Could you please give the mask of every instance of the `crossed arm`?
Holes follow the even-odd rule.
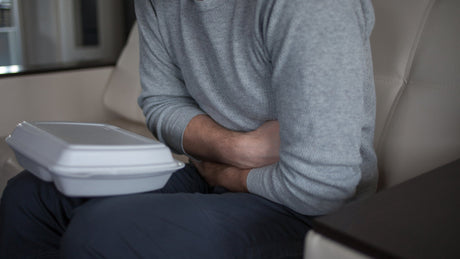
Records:
[[[279,160],[279,149],[280,145],[279,130],[279,123],[276,121],[268,121],[255,130],[248,132],[238,132],[229,130],[216,123],[213,119],[206,115],[199,115],[194,117],[186,127],[183,138],[183,146],[185,151],[189,154],[201,160],[201,162],[193,161],[194,165],[209,184],[214,185],[223,186],[231,191],[240,192],[248,192],[246,181],[250,169],[260,167],[275,163]]]

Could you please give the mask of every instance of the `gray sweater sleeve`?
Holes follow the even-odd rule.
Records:
[[[136,1],[136,15],[139,28],[140,60],[140,73],[142,92],[138,99],[138,102],[144,113],[147,125],[157,138],[168,145],[171,149],[177,153],[185,153],[182,147],[182,138],[184,130],[191,119],[195,116],[204,113],[190,96],[185,86],[180,70],[172,61],[162,41],[155,9],[150,1]]]
[[[285,205],[303,214],[314,215],[329,213],[342,205],[355,194],[355,190],[361,178],[360,165],[362,161],[360,152],[363,122],[366,116],[363,92],[368,70],[366,63],[368,38],[373,25],[373,16],[370,4],[365,12],[361,9],[359,1],[347,1],[343,4],[338,4],[334,1],[312,1],[279,1],[270,12],[271,20],[277,23],[266,23],[264,35],[273,66],[272,86],[276,93],[276,104],[280,130],[281,145],[279,162],[269,166],[251,170],[247,180],[249,191]]]
[[[377,177],[372,170],[363,170],[368,163],[374,165],[372,141],[375,105],[373,95],[372,69],[370,65],[369,37],[374,19],[370,0],[285,0],[240,1],[236,7],[229,2],[206,12],[199,12],[191,5],[199,3],[192,1],[159,1],[155,6],[162,11],[157,14],[151,0],[135,0],[140,36],[141,62],[140,66],[142,93],[138,101],[145,114],[148,126],[154,134],[176,152],[183,153],[182,144],[183,131],[194,116],[206,112],[220,124],[234,130],[253,130],[268,119],[278,119],[280,126],[280,161],[272,165],[251,170],[247,180],[249,191],[307,215],[317,215],[329,213],[356,197],[357,185],[361,186],[365,179]],[[197,36],[217,35],[213,42],[214,52],[204,48]],[[253,40],[242,28],[253,20],[256,26]],[[249,114],[231,112],[240,109],[243,104]],[[219,17],[230,17],[228,24],[221,24]],[[220,22],[203,24],[196,26],[202,19]],[[242,94],[247,94],[254,103],[244,102]],[[185,9],[180,13],[174,4],[179,4]],[[181,52],[185,45],[195,51]],[[250,42],[236,41],[240,37],[246,37]],[[249,10],[254,11],[254,16],[247,15]],[[232,9],[241,5],[244,9]],[[183,82],[188,74],[187,85]],[[235,34],[237,38],[225,37]],[[253,74],[246,74],[247,68]],[[261,69],[250,70],[254,66]]]

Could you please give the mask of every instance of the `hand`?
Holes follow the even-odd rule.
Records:
[[[227,165],[210,162],[204,162],[192,161],[192,164],[196,167],[203,178],[212,186],[220,186],[224,187],[230,191],[235,192],[248,192],[247,187],[246,180],[250,169],[241,169]]]
[[[280,138],[279,133],[279,121],[267,121],[254,131],[248,132],[239,140],[239,151],[235,154],[240,156],[236,159],[239,161],[238,167],[245,168],[256,168],[261,167],[275,163],[279,161]]]

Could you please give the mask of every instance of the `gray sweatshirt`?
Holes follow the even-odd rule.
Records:
[[[268,120],[278,120],[280,124],[280,162],[251,170],[247,179],[248,191],[307,215],[326,214],[353,200],[367,196],[375,191],[377,178],[376,159],[372,144],[375,118],[375,98],[369,38],[375,20],[370,0],[136,0],[136,10],[140,32],[141,77],[142,93],[138,101],[145,114],[148,127],[158,138],[176,152],[183,153],[182,136],[189,121],[196,115],[207,114],[224,127],[237,131],[252,131]]]

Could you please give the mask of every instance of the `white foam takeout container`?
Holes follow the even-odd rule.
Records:
[[[84,197],[117,195],[144,192],[162,188],[170,177],[173,172],[183,167],[183,163],[173,159],[171,152],[164,144],[108,124],[79,123],[69,122],[21,122],[5,140],[15,152],[19,164],[42,180],[53,182],[59,191],[69,196],[79,196]]]

